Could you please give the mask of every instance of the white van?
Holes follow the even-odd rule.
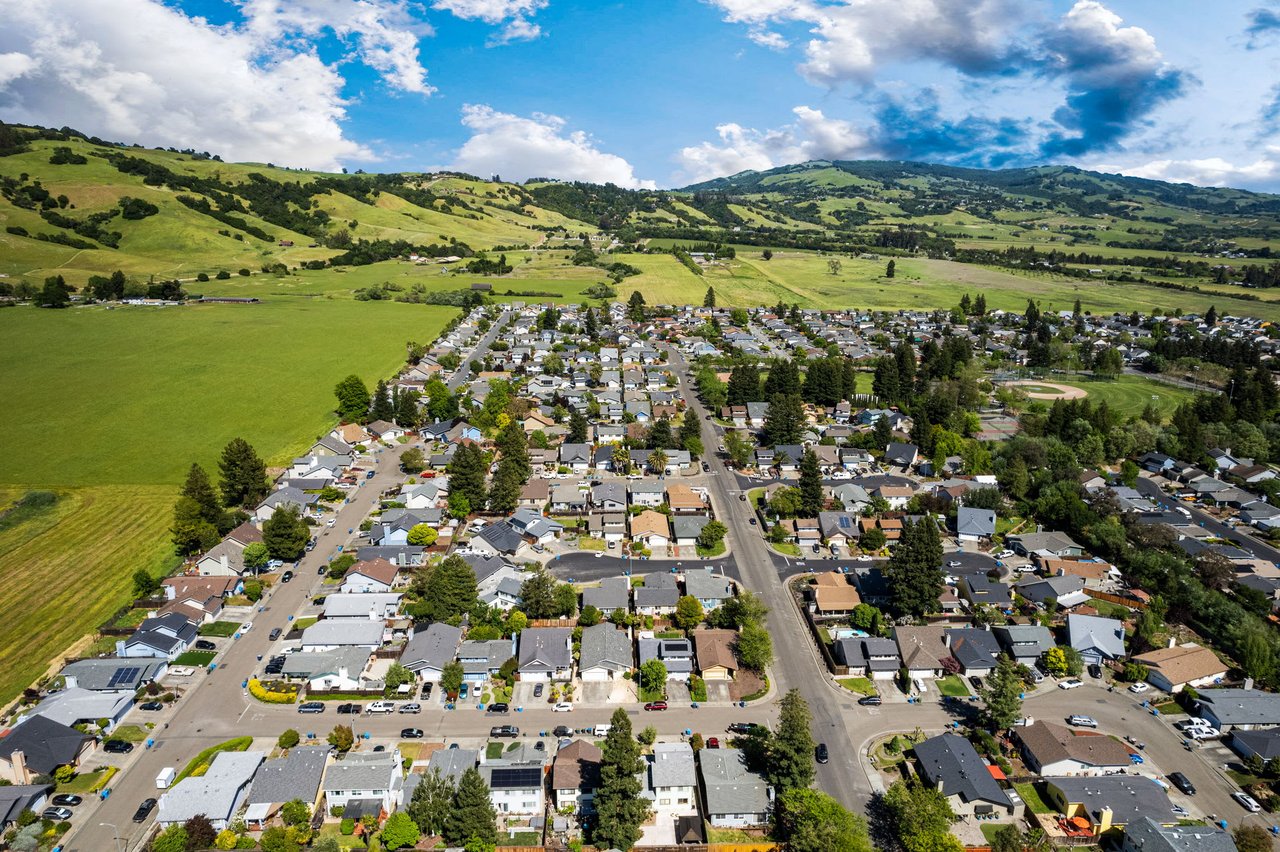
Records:
[[[156,777],[155,782],[157,789],[167,789],[175,780],[177,773],[176,768],[172,767],[164,767]]]
[[[374,701],[367,706],[366,714],[389,714],[395,712],[395,706],[393,702],[389,701]]]
[[[593,735],[596,737],[604,737],[608,735],[611,730],[611,724],[605,724],[603,725],[596,725],[593,730]]]

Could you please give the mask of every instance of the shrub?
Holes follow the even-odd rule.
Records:
[[[268,690],[256,677],[249,680],[248,687],[250,694],[256,699],[265,703],[286,704],[296,703],[298,695],[297,690],[285,691]]]
[[[278,737],[278,746],[283,749],[288,749],[292,748],[298,744],[300,740],[300,733],[294,729],[287,729]]]
[[[218,280],[228,280],[231,276],[229,271],[225,270],[221,270],[214,276]]]
[[[345,836],[350,836],[354,834],[355,828],[355,823],[354,819],[348,818],[343,818],[340,825],[340,833]]]

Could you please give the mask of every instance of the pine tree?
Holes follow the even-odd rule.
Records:
[[[442,835],[449,846],[462,847],[476,840],[491,848],[497,844],[496,813],[490,799],[490,790],[475,767],[470,767],[462,775],[452,799],[450,810],[446,819]]]
[[[297,507],[292,504],[285,504],[277,507],[263,525],[262,533],[264,542],[273,558],[285,561],[294,561],[304,553],[306,544],[310,537],[310,532]]]
[[[408,429],[416,428],[420,424],[421,414],[418,404],[419,394],[415,391],[406,391],[401,392],[397,397],[394,419],[397,424]]]
[[[587,306],[584,313],[584,332],[590,340],[597,340],[599,336],[598,326],[593,309],[589,306]]]
[[[822,510],[824,503],[823,488],[820,467],[816,453],[811,449],[806,449],[800,463],[800,471],[799,488],[801,495],[801,516],[813,518]]]
[[[193,463],[189,470],[187,478],[182,488],[181,495],[191,499],[200,507],[200,518],[205,521],[216,526],[222,518],[222,509],[218,495],[206,471],[198,463]]]
[[[1212,327],[1216,326],[1218,318],[1218,314],[1216,310],[1216,306],[1211,305],[1205,315],[1205,323],[1208,327]]]
[[[988,678],[982,693],[984,720],[991,731],[1000,731],[1007,730],[1021,714],[1023,685],[1022,680],[1012,659],[1003,654],[998,658],[996,668]]]
[[[1024,316],[1025,322],[1025,327],[1029,330],[1034,330],[1038,328],[1040,324],[1041,316],[1040,310],[1033,300],[1029,299]]]
[[[770,741],[768,764],[766,770],[770,782],[780,794],[793,789],[804,789],[811,785],[815,775],[814,752],[815,746],[811,731],[811,714],[806,702],[797,690],[792,689],[781,699],[778,725]]]
[[[647,801],[641,797],[641,784],[637,777],[644,767],[638,744],[633,734],[631,720],[624,708],[618,707],[611,718],[611,726],[602,751],[599,787],[595,795],[596,823],[592,833],[592,843],[599,849],[615,848],[621,850],[629,850],[641,836],[640,826],[648,814]]]
[[[511,466],[518,475],[522,483],[528,479],[532,471],[528,451],[527,438],[519,422],[512,420],[501,431],[495,441],[495,445],[501,455],[500,464],[504,463]]]
[[[219,462],[221,480],[220,485],[224,505],[229,508],[242,506],[254,507],[268,494],[268,487],[265,464],[250,444],[242,438],[235,438],[225,446]]]
[[[882,415],[875,420],[873,427],[874,446],[878,449],[882,450],[886,448],[893,438],[892,431],[888,417]]]
[[[359,376],[352,374],[340,381],[335,388],[335,395],[337,399],[337,413],[344,422],[366,422],[370,403],[370,395],[366,386]]]
[[[491,511],[505,513],[513,512],[518,506],[520,497],[525,483],[521,478],[516,466],[503,460],[494,476],[492,485],[488,494],[488,506]]]
[[[936,610],[942,587],[942,547],[935,523],[927,516],[918,523],[908,520],[904,522],[899,542],[885,570],[885,574],[890,590],[892,608],[899,615],[921,616]]]
[[[170,530],[175,552],[178,556],[186,557],[204,552],[217,544],[220,538],[217,527],[203,518],[203,510],[199,503],[190,497],[182,496],[177,501],[174,508],[174,522]]]
[[[704,297],[704,307],[713,308],[716,306],[716,295],[713,287],[708,287],[708,288]]]
[[[733,367],[727,386],[727,404],[731,406],[738,405],[745,405],[750,402],[758,402],[764,399],[757,367],[753,364],[743,364]]]
[[[911,393],[916,377],[916,355],[910,343],[903,340],[894,350],[895,363],[897,368],[899,393],[904,397]]]
[[[772,399],[775,394],[796,395],[801,394],[801,383],[798,365],[793,360],[778,360],[773,363],[764,384],[763,395],[764,399]]]
[[[896,273],[896,265],[895,260],[891,259],[886,263],[885,278],[894,278]]]
[[[647,442],[648,448],[665,450],[673,448],[674,444],[670,421],[667,417],[663,417],[654,422],[647,435]]]
[[[966,316],[970,314],[972,310],[972,303],[969,294],[965,292],[962,296],[959,303],[959,308],[962,314],[966,315]]]
[[[679,432],[679,445],[692,454],[700,455],[702,450],[701,426],[695,414],[691,410],[685,412]]]
[[[483,452],[476,446],[467,441],[458,446],[454,456],[448,467],[451,493],[462,494],[468,501],[473,511],[477,511],[484,507],[486,498],[486,480],[487,465]]]
[[[644,321],[646,317],[645,308],[645,300],[642,294],[637,290],[630,295],[628,302],[628,318],[634,322],[640,323]]]
[[[474,572],[463,557],[453,554],[428,572],[422,586],[421,615],[430,621],[448,621],[470,611],[475,605],[477,598],[476,580]]]
[[[975,300],[973,311],[974,315],[981,317],[985,316],[987,309],[985,296],[983,293],[979,293]]]
[[[384,380],[379,380],[374,394],[370,416],[372,420],[389,422],[395,417],[395,409],[392,402],[387,384]]]
[[[575,409],[570,415],[568,431],[566,438],[566,442],[571,443],[587,443],[588,439],[588,423],[586,419],[580,412]]]
[[[766,446],[771,445],[799,443],[804,423],[803,403],[798,395],[788,395],[778,394],[772,397],[766,413],[763,442]]]
[[[883,357],[878,360],[873,376],[872,391],[882,405],[892,405],[899,401],[901,396],[899,381],[899,374],[895,360],[888,357]]]

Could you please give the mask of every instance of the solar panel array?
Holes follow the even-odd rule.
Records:
[[[117,668],[107,684],[109,689],[123,684],[127,685],[133,682],[141,671],[141,667],[136,666]]]
[[[501,789],[525,789],[541,785],[542,769],[535,767],[529,768],[521,767],[519,768],[495,768],[492,772],[493,787]]]

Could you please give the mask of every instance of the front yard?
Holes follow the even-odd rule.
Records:
[[[96,771],[78,774],[68,782],[58,785],[56,789],[58,793],[73,794],[84,796],[96,793],[104,787],[107,783],[118,771],[118,767],[104,767]]]
[[[206,651],[187,651],[180,655],[174,660],[173,665],[203,668],[208,666],[216,656],[216,652]]]
[[[585,536],[578,537],[578,546],[580,550],[587,551],[604,551],[608,548],[606,542],[602,539]]]
[[[937,688],[941,694],[952,697],[961,698],[966,698],[972,694],[972,690],[969,687],[959,675],[949,675],[936,681]]]
[[[216,621],[208,624],[202,625],[198,629],[198,635],[205,637],[211,637],[228,638],[234,635],[238,631],[240,624],[236,622],[222,621]]]
[[[878,691],[874,685],[869,679],[861,677],[850,677],[836,680],[845,689],[860,695],[864,695],[868,696],[878,694]]]

